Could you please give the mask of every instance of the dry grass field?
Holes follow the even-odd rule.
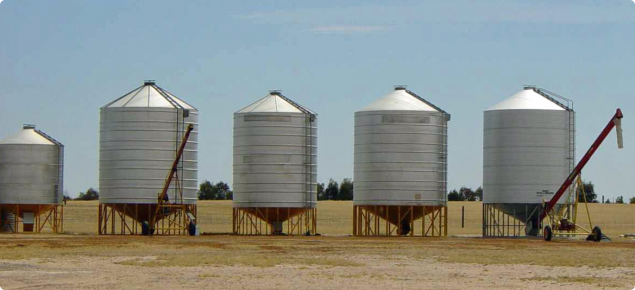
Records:
[[[473,202],[451,202],[450,207],[449,238],[350,238],[352,215],[352,202],[319,202],[318,231],[324,235],[320,237],[244,237],[220,234],[191,237],[145,237],[97,236],[97,202],[69,202],[65,209],[65,235],[40,234],[0,235],[0,288],[8,289],[340,289],[345,287],[349,289],[528,289],[550,287],[569,289],[633,289],[635,285],[635,240],[618,237],[623,233],[635,232],[635,205],[607,205],[593,204],[590,209],[594,220],[614,241],[598,243],[560,239],[550,243],[535,239],[496,239],[468,238],[463,236],[481,234],[481,204]],[[231,229],[231,202],[200,202],[199,218],[203,233],[228,233]],[[460,228],[461,206],[466,212],[465,228]]]
[[[588,204],[594,225],[599,225],[605,233],[613,238],[626,233],[635,233],[635,205],[625,204]],[[352,201],[320,201],[318,208],[318,232],[329,236],[350,235],[352,231]],[[482,204],[478,202],[449,202],[448,232],[449,236],[460,235],[480,235],[482,231]],[[70,234],[97,234],[97,201],[69,201],[65,209],[65,231]],[[232,208],[231,201],[199,201],[198,208],[201,232],[210,233],[230,233],[232,225]],[[580,219],[579,224],[587,228],[586,213],[580,205],[579,213]],[[465,228],[461,228],[461,207],[465,207]]]

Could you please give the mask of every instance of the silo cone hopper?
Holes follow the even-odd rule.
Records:
[[[422,220],[425,216],[428,220],[433,221],[438,220],[438,218],[443,217],[438,206],[375,206],[372,205],[368,206],[356,206],[358,207],[362,207],[365,212],[369,212],[376,217],[388,222],[392,225],[396,234],[403,235],[407,235],[414,232],[413,229],[415,221]],[[422,221],[422,226],[425,226]],[[443,225],[440,222],[439,225]],[[434,229],[436,232],[436,227]]]
[[[285,232],[283,225],[287,222],[299,216],[304,215],[308,210],[304,208],[259,208],[245,208],[243,211],[265,222],[271,226],[274,234],[281,234]]]
[[[539,216],[542,209],[542,204],[494,204],[493,206],[498,210],[505,213],[513,218],[517,221],[524,223],[526,226],[525,231],[525,235],[530,236],[537,236],[540,231],[540,227]]]

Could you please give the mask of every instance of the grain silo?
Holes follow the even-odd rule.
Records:
[[[484,112],[483,163],[483,236],[509,236],[538,235],[540,228],[539,218],[543,201],[549,201],[573,169],[575,158],[575,117],[571,101],[549,91],[534,87],[525,87],[522,91],[490,108]],[[561,198],[560,204],[566,200]],[[566,104],[555,99],[563,100]]]
[[[287,234],[291,235],[316,233],[317,195],[317,114],[287,98],[278,91],[271,91],[268,95],[234,114],[233,181],[234,190],[233,203],[233,232],[237,234]]]
[[[196,218],[198,158],[197,154],[198,124],[198,110],[151,81],[145,81],[143,85],[100,108],[100,141],[99,186],[100,190],[99,227],[99,234],[187,234],[192,228]],[[182,157],[175,162],[181,143],[185,145]],[[166,197],[159,201],[159,195],[166,186]],[[167,182],[170,172],[174,173],[171,183]],[[191,124],[193,129],[188,135],[188,128]],[[190,137],[184,143],[184,136]]]
[[[35,125],[24,125],[22,130],[16,134],[0,141],[0,232],[42,232],[50,229],[53,233],[63,233],[63,191],[64,145],[36,128]],[[19,229],[22,223],[22,230]]]
[[[447,235],[447,124],[451,115],[402,86],[397,86],[394,91],[372,103],[362,110],[355,113],[354,180],[354,209],[353,234],[357,236],[401,235],[442,236]]]

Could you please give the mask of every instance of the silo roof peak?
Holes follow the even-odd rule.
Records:
[[[302,113],[315,115],[315,113],[303,106],[289,99],[282,94],[280,90],[276,90],[274,91],[270,91],[268,95],[249,105],[243,108],[235,113],[256,113],[260,112],[264,113],[271,112]]]
[[[518,110],[522,109],[533,110],[565,110],[562,106],[536,92],[533,87],[525,87],[523,90],[495,105],[485,111],[502,110]]]
[[[146,80],[143,85],[128,93],[103,107],[104,108],[143,107],[174,108],[193,110],[197,109],[157,85],[154,80]]]
[[[23,129],[16,133],[2,140],[0,140],[0,144],[9,144],[32,145],[58,145],[53,142],[48,138],[35,129],[35,125],[31,127],[23,127]]]
[[[360,111],[418,111],[445,112],[431,103],[427,101],[411,91],[406,89],[405,86],[396,86],[394,91],[380,98],[367,106]]]

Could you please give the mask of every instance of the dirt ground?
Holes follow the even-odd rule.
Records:
[[[128,237],[114,236],[42,235],[4,235],[0,243],[0,288],[5,289],[343,289],[531,289],[556,286],[560,289],[633,289],[635,285],[635,240],[600,243],[564,240],[548,243],[538,240],[523,240],[467,238],[377,238],[327,237],[244,237],[221,235],[194,237]]]
[[[563,239],[548,243],[538,239],[488,239],[463,237],[480,234],[480,203],[449,203],[449,238],[351,238],[352,208],[351,202],[321,202],[318,206],[318,231],[324,235],[320,237],[292,237],[236,236],[221,234],[187,237],[96,236],[97,202],[70,202],[65,209],[65,234],[0,234],[0,288],[5,289],[343,289],[530,289],[552,287],[563,289],[633,289],[635,285],[635,239],[619,238],[619,234],[635,232],[635,205],[592,205],[594,223],[600,224],[614,241],[597,243]],[[225,233],[231,231],[231,202],[200,202],[199,219],[203,233]],[[460,227],[460,210],[464,205],[466,214],[465,229]]]

